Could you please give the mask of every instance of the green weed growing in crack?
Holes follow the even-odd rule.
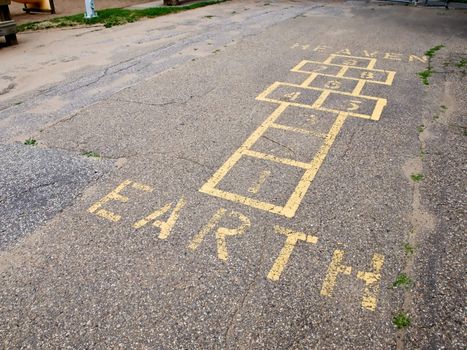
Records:
[[[425,56],[429,57],[428,58],[428,65],[426,70],[417,73],[417,74],[421,79],[423,84],[425,85],[429,85],[429,79],[432,75],[434,72],[431,65],[431,61],[435,54],[445,46],[443,45],[438,45],[436,46],[431,48],[425,52]]]
[[[456,67],[460,69],[465,68],[467,65],[467,59],[463,58],[461,58],[459,62],[455,64]]]
[[[414,247],[409,243],[405,243],[403,247],[406,254],[407,255],[412,255],[414,252]]]
[[[393,288],[405,287],[404,288],[411,286],[409,285],[412,285],[412,281],[410,277],[405,273],[400,273],[396,278],[393,284]]]
[[[83,152],[80,154],[87,157],[96,158],[100,158],[100,155],[98,153],[91,151],[85,151],[87,152]]]
[[[402,329],[407,327],[411,325],[411,321],[409,315],[402,311],[398,313],[393,317],[393,323],[396,327],[398,329]]]
[[[25,140],[24,144],[26,145],[30,145],[33,146],[37,145],[37,141],[35,139],[31,138],[30,138],[26,140]]]
[[[444,45],[438,45],[436,46],[431,48],[425,52],[425,56],[429,57],[429,59],[433,58],[437,52],[438,51],[445,47]]]
[[[423,180],[424,176],[424,175],[420,173],[415,173],[417,174],[412,174],[410,175],[411,179],[415,182],[419,182]]]
[[[429,81],[428,79],[432,76],[433,70],[431,68],[427,68],[427,69],[421,72],[417,73],[420,77],[424,85],[429,85]]]

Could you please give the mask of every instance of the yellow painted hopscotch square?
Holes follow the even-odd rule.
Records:
[[[317,172],[347,117],[348,113],[339,113],[327,134],[325,134],[321,145],[317,151],[315,157],[309,162],[302,162],[263,153],[252,150],[253,146],[258,140],[275,122],[278,118],[290,105],[289,103],[282,103],[268,118],[244,143],[205,184],[201,187],[200,191],[211,195],[250,206],[259,209],[288,217],[293,217]],[[282,206],[263,201],[235,193],[219,189],[218,185],[229,172],[238,162],[241,158],[246,156],[258,158],[303,169],[305,170],[297,185],[288,199]]]
[[[257,97],[257,100],[280,104],[265,121],[261,124],[199,190],[204,193],[290,218],[294,216],[311,184],[348,116],[374,120],[378,121],[387,102],[384,98],[361,95],[362,90],[366,83],[391,85],[396,72],[375,69],[376,59],[333,54],[322,62],[303,60],[291,70],[309,75],[301,85],[279,82],[275,82]],[[284,171],[292,171],[294,179],[300,173],[298,182],[293,190],[283,188],[289,197],[278,204],[276,198],[261,192],[261,187],[266,183],[272,184],[277,188],[277,179],[272,178],[280,168],[285,166]],[[307,145],[304,153],[295,152],[289,145]],[[257,178],[250,187],[244,173],[253,173]],[[247,164],[256,169],[242,170]],[[315,124],[318,118],[325,124]],[[271,142],[280,144],[281,148],[275,147]],[[310,111],[296,113],[297,109]],[[234,166],[240,167],[231,173]],[[275,139],[282,139],[281,144]],[[305,152],[310,152],[309,158]]]
[[[342,65],[318,62],[317,61],[303,60],[293,68],[290,70],[293,72],[308,74],[314,74],[330,77],[351,79],[358,81],[362,80],[367,83],[381,84],[391,86],[395,75],[394,71],[375,69],[370,69],[362,67],[354,67]]]
[[[322,88],[312,87],[306,87],[301,85],[279,82],[275,82],[267,89],[257,97],[257,100],[276,103],[287,103],[293,106],[331,112],[344,112],[352,116],[366,119],[379,120],[383,109],[387,103],[386,99],[369,96],[359,95],[353,93],[337,91]],[[342,102],[340,106],[333,104],[332,107],[326,107],[325,101],[331,96],[333,97],[337,96],[340,97]],[[320,95],[317,99],[311,102],[303,102],[300,96],[308,96],[311,92],[315,95]],[[372,104],[373,108],[370,110],[367,108],[365,113],[360,112],[362,104],[365,105]],[[276,90],[287,91],[285,94],[276,94]]]

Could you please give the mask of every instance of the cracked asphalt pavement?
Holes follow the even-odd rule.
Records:
[[[466,349],[465,315],[465,176],[467,15],[464,11],[403,6],[371,1],[228,1],[213,6],[113,28],[93,27],[19,34],[20,46],[1,49],[0,96],[0,348],[12,349]],[[396,315],[407,317],[411,325],[397,328]],[[441,45],[431,59],[425,56],[426,50]],[[418,72],[431,73],[425,86]],[[36,139],[36,146],[24,144],[25,139]],[[399,282],[402,273],[410,279]]]

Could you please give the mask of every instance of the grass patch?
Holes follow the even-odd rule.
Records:
[[[411,174],[410,176],[411,178],[414,182],[418,182],[422,180],[423,180],[424,176],[423,174],[419,173],[415,174]]]
[[[87,152],[83,152],[80,154],[87,157],[98,158],[101,156],[97,153],[92,151],[88,151]]]
[[[393,284],[394,289],[395,288],[404,287],[409,287],[412,283],[412,281],[410,277],[405,273],[400,273],[397,277]]]
[[[445,111],[446,109],[447,111],[447,107],[445,105],[441,105],[440,108]]]
[[[404,250],[407,255],[410,255],[414,253],[414,247],[409,243],[405,243],[404,246]]]
[[[397,328],[398,329],[402,329],[407,327],[411,325],[411,321],[408,315],[409,314],[407,314],[403,312],[399,312],[399,313],[395,315],[393,319],[393,323]]]
[[[87,25],[102,24],[107,28],[117,25],[120,25],[137,21],[143,18],[152,18],[173,13],[176,13],[223,2],[226,0],[210,0],[184,6],[174,7],[159,7],[137,10],[118,8],[103,9],[98,12],[98,17],[86,19],[83,14],[79,14],[68,16],[54,18],[50,20],[22,24],[17,26],[17,31],[20,32],[28,30],[35,30],[66,27],[81,25]]]
[[[33,146],[37,145],[37,141],[35,139],[31,138],[30,138],[26,140],[25,139],[24,145],[29,145]]]
[[[417,127],[417,131],[420,133],[424,131],[425,130],[425,126],[422,124]]]

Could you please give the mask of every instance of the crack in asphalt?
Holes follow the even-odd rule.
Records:
[[[245,306],[247,298],[253,290],[257,287],[259,279],[261,275],[261,271],[264,264],[265,253],[266,239],[266,230],[264,230],[261,247],[261,255],[258,261],[258,266],[255,272],[255,276],[248,286],[242,297],[241,297],[239,301],[240,305],[236,309],[234,313],[224,334],[225,342],[227,348],[229,348],[229,341],[232,336],[232,333],[237,322],[237,317],[243,310]]]

